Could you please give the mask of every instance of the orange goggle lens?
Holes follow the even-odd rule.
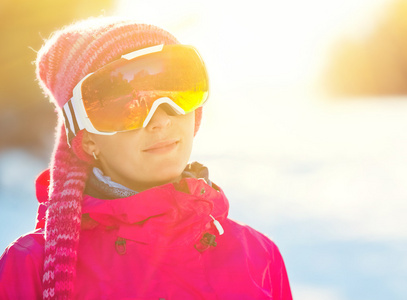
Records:
[[[107,65],[97,71],[83,81],[81,87],[82,99],[87,116],[96,130],[103,132],[111,132],[126,131],[141,128],[153,105],[156,100],[164,97],[168,98],[186,113],[193,111],[204,104],[208,97],[208,75],[204,64],[197,50],[191,46],[179,45],[164,45],[161,51],[151,53],[128,59],[122,58]]]

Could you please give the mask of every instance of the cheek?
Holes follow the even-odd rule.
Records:
[[[188,118],[187,117],[184,123],[183,121],[182,127],[184,131],[184,138],[186,145],[186,149],[184,149],[188,152],[187,155],[189,160],[189,156],[192,150],[192,147],[195,134],[195,115],[193,112],[190,117],[189,115]]]
[[[122,149],[122,141],[112,138],[109,142],[103,143],[99,143],[99,148],[102,154],[109,160],[109,158],[114,158],[118,155],[119,149]]]
[[[128,161],[132,155],[137,151],[137,141],[134,141],[134,138],[130,138],[126,136],[126,135],[122,133],[117,134],[112,136],[102,136],[98,143],[99,148],[101,155],[105,158],[105,162],[109,164],[113,164],[122,163]]]
[[[192,136],[192,138],[195,134],[195,112],[193,112],[181,117],[183,118],[180,125],[182,129],[188,137]]]

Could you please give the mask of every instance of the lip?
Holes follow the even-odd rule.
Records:
[[[179,140],[177,139],[170,139],[172,140],[167,140],[158,142],[144,149],[143,152],[152,153],[165,153],[170,151],[176,148],[179,143]]]

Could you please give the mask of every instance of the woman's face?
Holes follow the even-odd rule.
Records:
[[[161,106],[156,111],[147,126],[143,128],[131,131],[118,133],[110,136],[93,134],[85,132],[82,145],[84,150],[91,155],[94,151],[98,158],[101,168],[105,175],[111,177],[112,180],[136,191],[141,191],[162,184],[178,181],[189,160],[192,149],[194,135],[195,117],[195,113],[193,112],[186,115],[175,115]]]

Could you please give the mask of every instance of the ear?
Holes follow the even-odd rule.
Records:
[[[87,132],[89,131],[84,130],[82,140],[82,149],[88,154],[92,156],[94,152],[97,156],[99,153],[99,151],[93,137],[92,133]]]

